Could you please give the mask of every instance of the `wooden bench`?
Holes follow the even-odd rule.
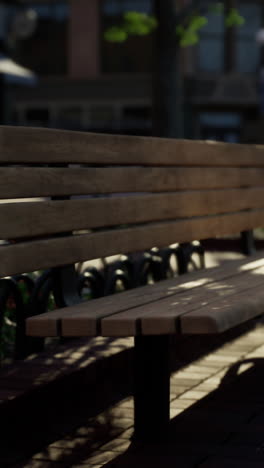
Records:
[[[1,127],[0,132],[0,213],[1,239],[8,241],[0,247],[0,277],[49,268],[53,268],[56,302],[65,307],[27,319],[27,335],[34,336],[90,337],[100,335],[110,337],[135,336],[135,436],[141,439],[165,434],[169,419],[169,350],[170,334],[219,334],[264,312],[264,257],[260,254],[237,261],[232,261],[214,269],[209,269],[106,297],[81,303],[76,288],[75,263],[121,253],[137,252],[154,247],[163,247],[176,242],[187,242],[243,232],[250,248],[250,229],[264,225],[264,148],[220,143],[92,134],[44,129]]]

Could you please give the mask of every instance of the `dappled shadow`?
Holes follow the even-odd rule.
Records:
[[[1,466],[4,460],[18,460],[25,456],[29,456],[44,446],[83,426],[91,427],[95,438],[99,442],[101,437],[112,437],[116,434],[111,432],[113,417],[111,411],[106,410],[117,401],[131,392],[132,383],[131,364],[131,340],[98,338],[89,340],[73,340],[57,347],[53,350],[31,358],[26,361],[12,365],[1,372],[0,385],[2,393],[8,392],[8,397],[12,396],[16,398],[3,402],[0,408],[1,416],[0,438]],[[89,420],[105,410],[104,419],[98,423]],[[120,380],[120,369],[128,369]]]
[[[166,302],[166,309],[159,320],[160,329],[162,330],[163,321],[167,318],[178,318],[180,322],[182,332],[194,334],[205,333],[215,333],[222,332],[259,315],[263,314],[264,310],[263,305],[263,291],[264,269],[262,260],[253,260],[246,264],[235,267],[229,266],[224,270],[213,270],[211,280],[207,278],[205,273],[204,277],[193,279],[193,288],[190,289],[191,281],[185,285],[180,285],[179,289],[183,291],[181,294],[174,295],[171,300]],[[147,320],[151,321],[152,317],[142,319],[145,326]],[[200,282],[203,288],[199,288]],[[195,287],[195,282],[199,286]]]
[[[58,344],[58,341],[45,352],[29,356],[25,361],[18,361],[0,369],[0,388],[9,388],[9,394],[1,397],[1,389],[0,392],[0,400],[13,399],[18,393],[30,390],[43,384],[51,382],[55,379],[85,368],[99,359],[113,355],[128,349],[133,345],[133,340],[129,339],[116,339],[110,338],[99,337],[95,338],[91,338],[68,340],[63,344]]]

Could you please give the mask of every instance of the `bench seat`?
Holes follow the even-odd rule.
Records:
[[[245,259],[227,262],[218,267],[191,273],[186,276],[165,280],[157,284],[152,284],[117,294],[85,302],[32,317],[27,320],[27,334],[33,336],[79,336],[121,336],[183,334],[210,334],[223,332],[264,312],[264,260],[262,252]]]

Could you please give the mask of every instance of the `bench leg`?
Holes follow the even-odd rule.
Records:
[[[134,374],[135,378],[134,387],[134,439],[149,441],[161,439],[166,435],[168,429],[170,416],[170,378],[169,347],[170,337],[166,335],[159,336],[135,336]]]
[[[253,230],[249,230],[241,232],[241,249],[243,254],[248,255],[252,255],[256,252],[254,236]]]

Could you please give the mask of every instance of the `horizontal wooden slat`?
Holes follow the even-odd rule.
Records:
[[[264,151],[262,146],[230,144],[215,142],[193,141],[144,137],[109,135],[48,129],[13,127],[0,127],[0,163],[22,163],[26,162],[37,163],[72,163],[74,159],[75,163],[110,164],[138,164],[163,166],[170,165],[184,165],[211,166],[247,166],[264,167]]]
[[[197,308],[202,316],[204,309],[209,310],[214,310],[216,316],[219,301],[224,297],[235,295],[236,297],[246,290],[249,290],[263,284],[264,276],[264,266],[252,272],[249,271],[243,274],[239,273],[233,277],[229,277],[227,283],[226,278],[212,283],[208,282],[199,287],[194,290],[186,290],[186,292],[158,301],[103,319],[101,328],[103,336],[134,336],[139,333],[146,335],[173,334],[181,331],[177,321],[179,318],[183,320],[191,314],[195,316]]]
[[[4,276],[62,265],[118,254],[144,250],[155,246],[162,247],[177,242],[187,242],[197,239],[201,239],[230,234],[234,234],[241,231],[264,225],[264,210],[256,210],[256,211],[207,217],[200,217],[177,221],[154,223],[137,227],[122,229],[117,229],[89,234],[38,240],[0,247],[1,258],[0,269],[0,276]]]
[[[38,236],[69,231],[124,224],[139,223],[180,218],[232,212],[239,210],[264,207],[264,188],[243,189],[203,191],[194,191],[159,194],[148,194],[125,197],[113,197],[60,201],[49,201],[0,204],[0,239],[15,239],[21,237]]]
[[[142,192],[167,192],[181,190],[233,188],[259,186],[263,185],[264,175],[264,169],[250,168],[189,168],[185,167],[171,168],[122,167],[112,168],[37,168],[9,167],[0,169],[0,198],[14,198],[79,195],[113,193]]]
[[[194,290],[198,290],[199,287],[234,278],[241,274],[246,276],[247,273],[264,268],[263,252],[254,256],[249,259],[236,260],[217,267],[191,273],[186,276],[175,278],[120,293],[121,294],[109,296],[91,301],[87,301],[81,304],[36,316],[27,320],[27,334],[35,336],[55,336],[60,333],[64,336],[93,336],[101,332],[99,321],[104,317],[115,317],[117,313],[124,313],[131,310],[136,318],[136,308],[149,304],[151,308],[157,300],[159,304],[165,299],[175,297],[175,300],[182,295],[186,295],[186,291],[193,294]]]
[[[264,313],[264,297],[263,282],[262,285],[243,291],[238,295],[219,300],[214,306],[210,305],[191,312],[181,317],[181,321],[182,333],[187,334],[208,334],[221,333],[246,321]]]

